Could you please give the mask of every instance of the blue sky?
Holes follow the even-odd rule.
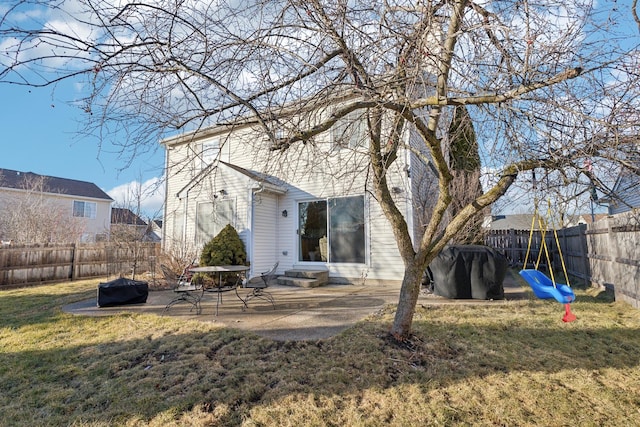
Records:
[[[69,106],[69,102],[82,97],[75,82],[62,82],[57,87],[33,88],[0,83],[0,168],[4,168],[93,182],[113,197],[120,206],[131,205],[132,197],[130,189],[136,186],[164,189],[162,185],[156,186],[163,175],[164,152],[160,146],[154,153],[143,154],[134,159],[126,170],[120,170],[130,159],[120,159],[110,146],[99,147],[97,138],[79,135],[84,113],[76,107]],[[143,199],[141,208],[148,216],[159,214],[163,198],[162,193],[156,192]],[[629,19],[629,29],[635,36],[636,28],[628,13],[624,19]],[[629,0],[624,0],[620,10],[627,11]],[[519,204],[511,209],[531,209]],[[43,14],[39,19],[54,18]]]
[[[84,114],[79,108],[68,105],[70,101],[78,97],[71,82],[55,87],[36,88],[0,83],[0,168],[93,182],[117,201],[114,205],[130,205],[132,197],[131,186],[156,188],[163,175],[164,151],[159,145],[155,152],[142,155],[134,160],[128,169],[120,170],[127,159],[119,159],[113,147],[108,146],[99,148],[98,139],[81,135],[79,131]],[[144,197],[141,209],[148,215],[158,215],[163,194],[156,192]]]

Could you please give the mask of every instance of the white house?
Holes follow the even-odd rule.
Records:
[[[111,240],[126,241],[134,241],[136,240],[150,242],[157,242],[161,241],[161,235],[157,234],[156,230],[161,230],[157,223],[151,220],[148,223],[130,209],[124,208],[112,207],[111,212],[111,229],[110,236]]]
[[[614,185],[612,193],[614,196],[608,197],[602,201],[608,203],[608,214],[613,215],[629,211],[633,209],[640,208],[640,177],[632,171],[628,169],[622,169]],[[640,161],[636,162],[640,165]]]
[[[261,128],[251,123],[216,126],[162,140],[166,151],[166,199],[163,226],[163,249],[188,246],[198,251],[228,223],[234,226],[244,241],[253,276],[269,269],[275,262],[279,263],[278,274],[290,269],[327,269],[332,282],[363,280],[401,281],[404,269],[391,228],[372,194],[373,187],[367,151],[368,139],[363,120],[355,111],[308,144],[293,145],[282,154],[270,150],[271,143]],[[413,196],[426,186],[424,180],[434,180],[432,173],[407,149],[402,149],[386,175],[394,197],[415,237],[420,233],[422,210],[418,208]],[[413,142],[414,132],[408,129],[403,136],[406,146]],[[285,133],[285,129],[273,129],[276,136]],[[332,113],[329,108],[318,115]]]
[[[91,242],[107,238],[111,221],[111,204],[113,200],[95,184],[88,182],[5,169],[0,169],[0,237],[4,240],[16,240],[25,243],[48,243],[42,241],[29,241],[31,236],[38,236],[38,240],[45,236],[53,241],[76,241]]]

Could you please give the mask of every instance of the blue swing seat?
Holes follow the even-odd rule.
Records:
[[[575,295],[571,287],[565,284],[554,283],[552,280],[543,273],[538,270],[532,269],[524,269],[520,271],[520,275],[528,282],[536,296],[541,299],[549,299],[553,298],[564,305],[572,302],[575,300]]]

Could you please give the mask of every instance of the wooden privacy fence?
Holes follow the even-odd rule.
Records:
[[[155,270],[155,261],[160,252],[160,245],[156,243],[131,242],[124,244],[111,243],[73,244],[54,246],[18,246],[0,247],[0,289],[10,287],[23,286],[95,277],[112,276],[122,274],[130,277],[133,268],[137,269],[136,274]]]
[[[586,235],[586,225],[580,225],[575,227],[557,230],[558,240],[561,246],[559,251],[553,229],[544,233],[546,245],[551,262],[551,266],[554,271],[562,271],[562,258],[569,274],[589,281],[589,262]],[[496,249],[505,255],[511,265],[524,267],[530,234],[532,239],[529,255],[527,261],[527,268],[534,268],[539,259],[539,269],[549,272],[547,257],[542,245],[542,231],[536,231],[532,233],[528,230],[492,230],[487,237],[487,245]]]
[[[626,301],[636,308],[640,308],[640,225],[638,213],[629,212],[606,218],[591,224],[557,230],[560,251],[559,252],[552,229],[546,232],[545,239],[550,252],[551,266],[558,282],[564,282],[560,253],[561,252],[569,275],[583,280],[586,284],[606,287],[614,291],[617,300]],[[530,234],[530,230],[493,230],[487,236],[486,243],[506,256],[512,266],[523,267]],[[541,231],[534,231],[527,267],[533,268],[540,252],[542,235]],[[548,273],[549,267],[544,252],[541,259],[539,268]]]
[[[592,283],[614,289],[616,300],[625,301],[636,308],[640,308],[640,212],[632,211],[606,218],[596,222],[587,229],[587,244],[589,248],[590,272]]]

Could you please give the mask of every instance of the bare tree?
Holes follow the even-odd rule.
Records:
[[[334,128],[341,119],[355,113],[366,119],[369,142],[366,164],[356,163],[371,176],[371,189],[391,226],[406,269],[391,334],[401,341],[409,336],[424,267],[475,217],[516,185],[531,186],[526,171],[539,170],[550,187],[595,184],[605,191],[610,179],[583,168],[586,160],[610,172],[619,164],[631,167],[628,157],[637,150],[639,77],[638,32],[630,30],[628,12],[587,0],[513,0],[498,2],[403,0],[212,2],[161,0],[125,4],[103,0],[9,2],[0,21],[1,54],[0,81],[44,87],[68,78],[83,77],[88,95],[80,105],[87,113],[89,131],[99,130],[104,137],[123,128],[129,132],[122,149],[133,155],[154,145],[160,135],[171,129],[196,129],[209,124],[237,122],[239,117],[264,127],[274,159],[301,144],[312,147],[315,137]],[[462,175],[451,169],[444,144],[454,107],[465,106],[473,123],[489,188],[462,204],[450,219],[447,210],[460,195],[453,190]],[[423,199],[425,226],[419,240],[413,241],[406,221],[395,202],[386,176],[401,150],[411,150],[437,178],[437,190],[431,200]],[[421,137],[420,146],[406,146],[402,135],[411,127]],[[312,114],[338,99],[343,101],[331,116],[322,118]],[[291,110],[310,112],[305,120],[294,119]],[[273,122],[286,131],[283,136],[274,131]],[[36,8],[42,13],[26,13]]]
[[[448,208],[448,215],[447,222],[454,218],[467,205],[483,194],[481,180],[481,160],[478,145],[472,120],[467,111],[466,107],[463,105],[454,107],[453,116],[446,136],[445,147],[447,149],[452,177],[451,194],[451,202]],[[452,243],[463,244],[482,244],[484,239],[482,226],[484,215],[491,211],[487,208],[480,211],[466,223],[464,227],[452,239]]]
[[[111,242],[128,253],[129,266],[131,270],[131,279],[135,279],[139,269],[143,266],[152,264],[143,258],[148,252],[144,247],[146,243],[155,241],[156,236],[152,229],[153,218],[159,217],[159,212],[153,212],[147,216],[142,210],[143,203],[156,189],[154,185],[146,187],[140,178],[135,182],[128,186],[125,193],[120,195],[111,211],[111,224],[109,238]]]
[[[83,218],[76,218],[71,215],[70,204],[66,198],[57,196],[48,186],[46,177],[32,174],[23,174],[18,187],[0,194],[0,238],[22,244],[72,243],[80,240],[86,225]],[[4,179],[0,173],[0,188]]]

